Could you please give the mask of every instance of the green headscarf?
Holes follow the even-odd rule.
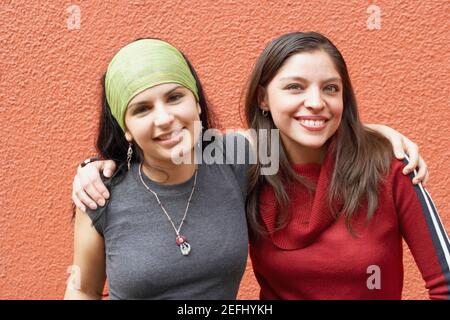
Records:
[[[143,39],[131,43],[121,49],[113,58],[108,67],[105,79],[106,98],[111,110],[112,114],[125,132],[125,112],[130,101],[138,94],[148,88],[165,83],[178,83],[191,90],[199,102],[198,91],[195,80],[186,61],[180,52],[173,46],[161,40],[151,39]]]

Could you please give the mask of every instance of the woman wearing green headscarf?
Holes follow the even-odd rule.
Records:
[[[194,70],[182,53],[163,40],[145,39],[133,42],[121,49],[112,60],[105,75],[103,108],[97,145],[101,157],[117,164],[118,168],[112,177],[103,184],[98,171],[106,166],[104,162],[97,161],[80,168],[74,183],[73,199],[78,208],[76,216],[74,266],[72,276],[66,291],[66,298],[100,298],[107,277],[110,299],[234,299],[246,264],[248,237],[245,217],[246,181],[247,165],[194,162],[196,152],[210,146],[201,143],[200,134],[212,127],[201,85]],[[419,160],[416,147],[405,138],[388,128],[381,127],[380,131],[388,135],[394,145],[406,145],[413,158],[411,170]],[[226,146],[245,138],[240,135],[229,135],[211,143],[226,156]],[[174,163],[174,155],[180,155],[193,161]],[[92,203],[90,196],[101,206],[87,210],[84,206]],[[422,165],[419,181],[426,177],[426,166]],[[201,130],[196,129],[197,122],[201,122]],[[396,153],[404,151],[399,147]]]
[[[125,46],[112,59],[104,79],[104,99],[97,146],[102,157],[115,160],[120,165],[114,176],[105,182],[110,190],[111,196],[106,205],[96,210],[77,210],[76,215],[74,260],[71,279],[68,283],[65,299],[100,298],[107,277],[110,299],[235,299],[246,264],[248,243],[243,191],[245,187],[244,166],[197,163],[191,160],[180,164],[174,164],[174,155],[183,155],[184,159],[194,160],[196,150],[201,152],[207,145],[199,146],[200,134],[212,126],[201,85],[194,70],[182,53],[166,42],[154,39],[142,39]],[[221,144],[217,149],[224,152]]]

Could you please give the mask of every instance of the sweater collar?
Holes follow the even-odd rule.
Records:
[[[288,209],[291,219],[286,227],[278,231],[274,232],[276,220],[279,210],[277,206],[275,195],[272,188],[268,185],[264,185],[260,198],[260,212],[262,220],[270,234],[273,244],[281,249],[288,250],[300,249],[309,245],[331,224],[335,221],[328,205],[328,189],[332,176],[334,165],[334,159],[329,151],[322,165],[317,164],[293,165],[293,169],[300,175],[307,178],[315,183],[316,189],[311,192],[298,182],[293,182],[287,185],[286,189],[291,202]]]

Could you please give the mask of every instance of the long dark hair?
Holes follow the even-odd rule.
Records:
[[[98,153],[101,158],[114,160],[118,168],[111,181],[117,182],[119,178],[126,169],[127,151],[130,143],[125,138],[124,133],[120,126],[112,114],[106,98],[105,85],[105,73],[102,77],[101,82],[102,89],[101,108],[99,126],[96,144],[96,148]],[[180,51],[186,61],[193,76],[196,82],[198,93],[199,103],[201,110],[200,118],[202,125],[202,137],[205,130],[215,127],[217,123],[211,109],[210,109],[199,78],[195,70],[185,54]],[[138,147],[133,144],[133,155],[132,162],[140,162],[142,159],[142,154]],[[210,142],[206,141],[202,143],[203,150]],[[150,38],[140,38],[135,40],[136,41]]]
[[[327,152],[332,152],[335,160],[335,167],[330,184],[328,193],[329,205],[332,213],[337,217],[344,215],[347,228],[352,234],[351,220],[364,201],[367,201],[368,209],[367,220],[371,219],[378,203],[378,186],[387,172],[392,158],[392,149],[388,140],[379,134],[364,127],[359,117],[356,100],[345,61],[341,54],[331,41],[321,34],[314,32],[295,32],[280,36],[269,43],[258,59],[249,80],[245,100],[245,114],[248,127],[255,129],[275,129],[276,127],[271,117],[263,117],[258,102],[258,86],[266,87],[275,76],[286,60],[291,56],[298,53],[322,50],[330,56],[342,79],[343,87],[343,103],[344,107],[341,124],[333,138],[335,143],[327,143]],[[268,183],[272,188],[276,197],[279,210],[277,231],[283,228],[291,221],[288,213],[289,199],[285,186],[288,182],[297,181],[311,189],[305,178],[298,176],[292,168],[281,141],[280,146],[279,172],[275,175],[261,175],[261,165],[258,163],[250,167],[249,180],[249,187],[247,201],[247,216],[251,232],[255,235],[262,235],[268,233],[259,215],[259,197],[263,186]],[[341,204],[337,209],[335,203]],[[271,145],[269,140],[266,145]]]

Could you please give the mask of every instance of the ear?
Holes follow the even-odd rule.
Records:
[[[267,91],[263,86],[259,85],[258,84],[257,93],[257,100],[259,108],[266,111],[270,111],[270,110],[267,99]]]
[[[125,133],[125,137],[127,141],[131,143],[133,140],[133,139],[130,132],[126,131]]]
[[[201,112],[201,108],[198,102],[197,103],[197,107],[198,113],[200,116]]]

